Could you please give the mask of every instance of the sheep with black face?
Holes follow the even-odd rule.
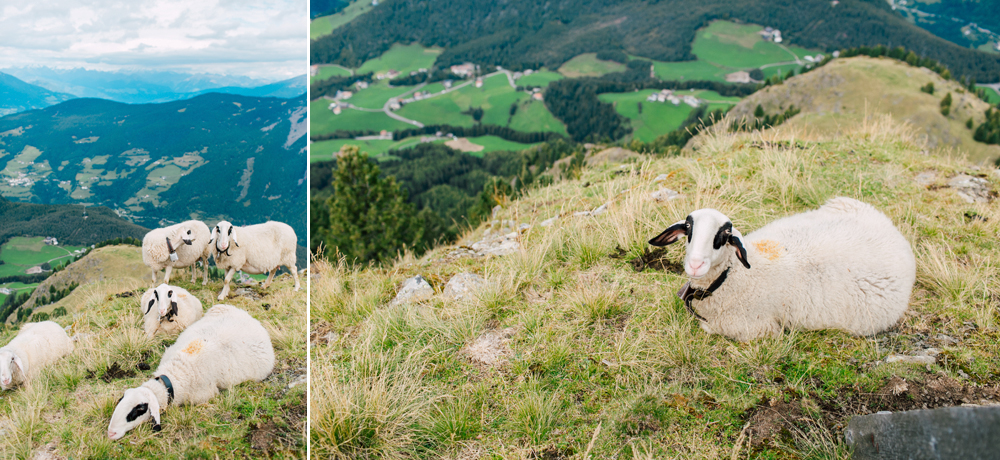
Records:
[[[871,206],[851,198],[839,197],[830,200],[818,209],[777,220],[743,237],[727,216],[714,209],[696,210],[648,242],[654,246],[666,246],[686,237],[685,271],[691,280],[678,292],[688,310],[699,319],[704,330],[744,341],[779,333],[785,329],[840,329],[856,335],[871,335],[894,326],[907,308],[915,276],[915,260],[909,243],[886,216]]]
[[[142,246],[143,262],[151,268],[152,281],[155,285],[158,270],[165,269],[163,283],[168,283],[172,268],[191,267],[193,284],[197,275],[196,263],[200,260],[203,266],[203,285],[207,283],[208,260],[212,254],[209,243],[210,235],[208,226],[201,221],[192,220],[166,227],[152,230],[144,236]]]
[[[279,267],[284,266],[291,271],[295,280],[294,290],[298,291],[300,287],[296,265],[296,252],[297,238],[292,228],[285,223],[271,221],[261,224],[238,227],[227,221],[220,221],[212,231],[212,247],[216,266],[226,272],[223,289],[217,299],[221,301],[229,296],[229,283],[237,270],[252,274],[270,273],[262,287],[267,288],[272,281]]]
[[[203,318],[188,327],[164,353],[152,379],[145,382],[138,388],[127,389],[117,403],[106,433],[110,439],[117,440],[136,427],[151,420],[154,432],[160,430],[160,413],[169,405],[206,403],[218,394],[220,389],[227,389],[246,381],[261,381],[272,372],[275,360],[273,348],[267,330],[255,319],[246,312],[230,305],[215,305],[205,313]]]
[[[170,335],[179,333],[203,316],[203,307],[201,301],[183,288],[162,284],[155,288],[147,290],[140,300],[140,306],[143,312],[144,322],[144,331],[148,337],[152,338],[158,331]]]

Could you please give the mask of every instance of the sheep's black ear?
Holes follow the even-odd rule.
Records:
[[[729,237],[728,243],[736,249],[736,253],[737,257],[740,261],[747,269],[751,268],[747,258],[747,252],[743,244],[742,238],[735,231],[734,234]]]
[[[688,229],[687,220],[673,224],[657,236],[648,241],[650,245],[661,247],[674,243],[682,236],[688,234],[689,230]]]

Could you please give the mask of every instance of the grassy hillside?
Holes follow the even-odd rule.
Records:
[[[310,38],[315,39],[331,33],[338,28],[364,13],[372,9],[371,0],[356,0],[338,13],[313,19],[310,24]]]
[[[851,415],[880,411],[1000,401],[1000,328],[995,300],[1000,291],[994,274],[1000,258],[1000,217],[994,204],[968,204],[944,183],[960,172],[984,177],[995,195],[1000,177],[951,158],[923,154],[927,147],[914,131],[882,115],[852,127],[831,140],[814,141],[802,127],[749,134],[714,133],[695,151],[621,167],[613,165],[585,169],[579,179],[560,182],[505,205],[495,218],[534,225],[517,239],[523,247],[510,255],[484,258],[459,257],[490,228],[485,224],[464,236],[456,245],[433,250],[418,260],[407,256],[384,268],[317,263],[312,295],[311,445],[314,458],[781,458],[850,458],[841,435]],[[724,211],[744,235],[779,217],[809,210],[838,195],[860,198],[886,213],[911,243],[919,265],[909,311],[896,328],[873,337],[854,337],[838,331],[795,332],[744,344],[704,333],[674,294],[686,280],[680,269],[684,247],[651,252],[646,241],[696,208],[713,207]],[[446,281],[461,271],[483,275],[488,285],[467,301],[446,301],[441,294]],[[403,280],[420,273],[436,290],[432,299],[412,305],[388,305]],[[935,363],[927,366],[885,362],[893,354],[911,355],[933,346],[942,350]],[[649,198],[660,186],[680,191],[682,199],[659,203]],[[581,218],[573,214],[607,204],[607,213]],[[915,177],[932,172],[929,185],[917,184]],[[541,221],[558,216],[554,225],[543,227]]]
[[[36,458],[40,455],[53,455],[57,458],[240,458],[250,457],[301,458],[305,450],[306,388],[300,381],[305,376],[306,292],[292,293],[292,278],[281,275],[266,292],[254,286],[245,291],[254,298],[239,296],[226,302],[246,310],[268,328],[276,354],[275,372],[262,382],[245,383],[223,392],[207,404],[195,406],[170,406],[161,413],[163,430],[155,434],[147,424],[128,433],[124,439],[114,442],[107,439],[106,430],[117,400],[125,389],[132,388],[151,378],[164,350],[174,340],[159,336],[149,341],[142,332],[139,299],[149,282],[136,277],[146,272],[126,269],[138,256],[136,247],[108,247],[97,250],[82,261],[101,259],[99,267],[105,271],[51,307],[65,307],[70,313],[52,319],[64,326],[72,326],[71,334],[81,337],[73,353],[45,371],[29,386],[6,392],[0,398],[0,428],[7,434],[0,439],[0,451],[12,458]],[[209,309],[222,286],[218,281],[203,287],[178,280],[177,284],[192,292]],[[16,334],[16,330],[0,327],[0,342],[5,343]]]
[[[836,135],[854,129],[865,120],[866,115],[885,113],[913,125],[922,136],[926,134],[929,148],[950,149],[957,155],[967,154],[972,161],[992,160],[1000,156],[1000,146],[980,144],[972,139],[973,131],[966,126],[967,119],[972,118],[976,127],[983,122],[988,104],[963,89],[953,81],[947,81],[925,68],[912,67],[896,60],[857,57],[835,60],[817,70],[794,78],[781,85],[768,87],[743,100],[729,115],[735,119],[751,115],[759,104],[769,114],[777,113],[792,105],[801,109],[801,113],[785,123],[792,127],[798,127],[818,135]],[[953,100],[950,115],[941,115],[940,103],[947,93],[951,93]],[[935,89],[934,95],[921,92],[919,88],[932,81]]]

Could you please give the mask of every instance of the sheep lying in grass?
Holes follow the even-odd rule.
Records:
[[[144,330],[147,336],[151,338],[159,331],[172,335],[180,332],[202,317],[203,313],[201,301],[183,288],[162,284],[157,287],[146,291],[140,302],[144,318]]]
[[[157,272],[165,268],[165,273],[163,283],[169,283],[169,279],[172,268],[192,267],[192,283],[196,282],[196,262],[201,259],[203,266],[203,286],[208,280],[208,259],[212,253],[209,243],[210,237],[209,229],[202,221],[191,220],[167,227],[152,230],[144,236],[142,247],[143,262],[152,269],[152,282],[156,284]]]
[[[687,241],[684,268],[691,279],[678,293],[691,313],[699,319],[704,330],[744,341],[790,329],[812,330],[834,328],[858,335],[871,335],[893,326],[906,310],[915,277],[915,260],[909,243],[886,216],[868,204],[841,196],[830,200],[819,209],[777,220],[743,238],[727,217],[715,209],[701,209],[693,212],[683,221],[675,223],[648,243],[657,246],[670,245],[686,235]]]
[[[217,298],[221,301],[229,295],[229,284],[235,272],[239,270],[252,274],[270,273],[262,287],[267,288],[272,281],[278,268],[283,265],[290,270],[295,280],[294,290],[298,291],[300,286],[296,264],[296,250],[297,238],[292,228],[287,224],[270,221],[263,224],[237,227],[226,221],[220,221],[212,231],[212,245],[216,266],[226,272],[223,289]]]
[[[111,440],[120,439],[127,432],[152,418],[154,431],[160,431],[160,411],[170,405],[206,403],[219,393],[219,389],[226,389],[249,380],[261,381],[273,371],[275,357],[269,335],[265,328],[245,311],[229,305],[215,305],[205,313],[204,317],[182,332],[175,343],[164,352],[154,377],[137,388],[127,389],[114,410],[107,433]]]
[[[56,323],[51,321],[24,324],[18,334],[5,346],[0,349],[0,388],[6,390],[28,381],[39,373],[41,369],[73,351],[74,345],[63,328]]]

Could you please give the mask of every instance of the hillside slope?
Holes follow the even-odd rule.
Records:
[[[0,192],[9,199],[25,202],[103,205],[114,209],[134,222],[152,228],[163,222],[175,222],[195,218],[204,220],[227,219],[239,225],[257,223],[270,219],[288,222],[299,235],[305,235],[306,151],[306,97],[289,99],[261,98],[213,93],[186,100],[159,104],[130,105],[99,99],[76,99],[48,108],[0,118]]]
[[[386,51],[392,44],[417,42],[425,46],[440,46],[446,48],[437,63],[447,65],[468,61],[489,66],[498,65],[514,69],[544,65],[552,70],[582,52],[619,51],[660,61],[687,61],[695,59],[689,50],[696,30],[714,19],[732,19],[781,29],[784,39],[800,46],[829,51],[863,45],[903,46],[944,63],[956,76],[967,75],[983,82],[1000,79],[1000,57],[956,45],[915,26],[896,14],[884,0],[790,0],[733,2],[725,0],[690,1],[678,0],[603,2],[584,0],[482,2],[471,0],[387,0],[329,35],[313,40],[310,50],[312,64],[332,63],[353,67]]]
[[[74,98],[73,95],[50,91],[41,87],[27,83],[11,75],[0,72],[0,116],[36,109],[40,109]]]
[[[70,335],[79,337],[75,351],[44,371],[32,385],[5,392],[0,401],[0,451],[8,458],[302,458],[305,454],[306,374],[306,291],[293,292],[291,276],[281,275],[267,291],[255,286],[237,286],[237,295],[225,302],[245,310],[260,321],[269,332],[277,360],[273,373],[262,382],[246,382],[224,391],[208,403],[195,406],[169,406],[161,412],[162,432],[153,432],[149,423],[137,428],[118,441],[109,441],[106,431],[113,409],[125,389],[136,387],[151,378],[164,351],[176,338],[161,336],[148,340],[142,331],[140,300],[150,281],[135,278],[144,271],[133,266],[139,258],[138,247],[102,247],[77,263],[86,271],[89,284],[82,284],[71,295],[40,311],[50,313],[63,306],[68,314],[50,318],[63,326],[71,326]],[[200,299],[206,310],[214,304],[222,282],[210,282],[208,286],[188,283],[181,277],[171,282],[184,288]],[[18,330],[0,325],[0,343],[7,343]],[[64,272],[75,277],[73,264]]]
[[[1000,214],[995,203],[968,203],[947,183],[958,174],[971,174],[993,198],[1000,184],[1000,172],[981,170],[955,159],[924,154],[922,138],[883,115],[827,141],[802,141],[803,131],[790,129],[735,134],[717,131],[694,152],[625,165],[585,168],[581,177],[534,190],[497,210],[493,221],[465,235],[458,244],[436,249],[418,259],[406,255],[385,268],[316,263],[312,287],[311,447],[314,458],[801,458],[850,458],[841,433],[853,414],[1000,402],[1000,318],[997,313]],[[834,196],[855,197],[884,211],[911,243],[917,259],[917,277],[908,312],[894,329],[871,337],[855,337],[835,330],[787,333],[743,344],[705,333],[674,293],[687,281],[681,269],[683,244],[651,252],[647,240],[698,207],[721,209],[745,235],[775,219],[818,207]],[[483,275],[487,284],[458,301],[445,297],[445,284],[463,271]],[[434,293],[408,303],[391,302],[404,280],[419,274],[430,283]],[[886,361],[894,355],[927,356],[934,364],[916,365]],[[665,187],[681,193],[668,200]]]
[[[836,59],[818,69],[787,80],[784,84],[767,87],[746,98],[726,115],[735,120],[752,116],[759,104],[767,114],[778,113],[793,105],[802,112],[788,120],[780,129],[788,127],[820,136],[832,137],[857,129],[867,115],[888,114],[897,120],[910,123],[920,135],[926,136],[928,148],[950,150],[957,155],[967,155],[975,162],[1000,158],[1000,146],[983,144],[973,140],[973,129],[967,128],[966,121],[971,118],[976,126],[982,123],[989,104],[969,93],[955,82],[946,80],[926,68],[910,66],[902,62],[885,58],[854,57],[845,59]],[[949,116],[942,116],[940,102],[950,92],[953,100]],[[919,90],[928,83],[933,83],[935,90],[933,96]]]
[[[0,196],[0,243],[12,236],[54,236],[63,244],[76,245],[88,245],[116,238],[132,237],[142,239],[148,229],[122,219],[113,211],[105,207],[92,207],[88,208],[78,205],[48,205],[12,202]]]

